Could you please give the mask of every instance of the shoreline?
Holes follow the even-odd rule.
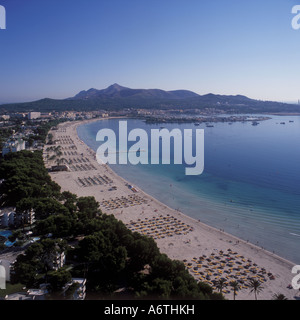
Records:
[[[96,153],[79,138],[77,132],[77,127],[84,124],[109,119],[105,118],[63,123],[59,125],[58,130],[50,132],[55,135],[55,139],[62,137],[70,137],[71,143],[76,146],[78,156],[83,155],[93,164],[95,169],[91,171],[77,172],[79,171],[67,172],[51,173],[51,178],[62,187],[62,191],[67,190],[74,193],[78,196],[85,196],[89,195],[94,196],[100,204],[100,208],[104,213],[111,214],[128,225],[135,223],[140,220],[144,222],[153,217],[167,219],[174,217],[179,221],[183,222],[191,229],[183,234],[175,234],[170,237],[159,237],[156,241],[161,252],[166,254],[172,259],[191,261],[202,254],[208,255],[220,251],[234,250],[248,259],[255,261],[258,266],[261,266],[275,275],[275,280],[269,280],[264,283],[264,291],[260,294],[259,298],[266,300],[272,299],[272,295],[276,293],[282,293],[291,300],[298,294],[296,290],[287,288],[293,277],[290,270],[296,264],[244,240],[225,232],[219,230],[193,218],[177,210],[173,209],[141,190],[134,194],[128,187],[129,182],[115,173],[108,165],[99,165],[96,160]],[[105,210],[102,203],[110,199],[117,199],[134,195],[146,200],[145,204],[134,205],[129,208],[116,208]],[[107,186],[94,185],[87,187],[78,186],[76,179],[85,179],[85,176],[94,176],[96,173],[100,175],[104,174],[110,178],[117,190],[110,190],[111,185]],[[254,299],[249,294],[249,290],[244,289],[238,292],[237,299]],[[225,294],[226,298],[231,299],[232,295]]]

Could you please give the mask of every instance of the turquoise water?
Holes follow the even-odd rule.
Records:
[[[6,238],[8,238],[11,234],[12,236],[12,232],[8,230],[4,230],[6,231],[0,231],[0,236],[2,236]],[[8,247],[14,246],[12,245],[16,242],[11,242],[8,240],[7,241],[6,240],[4,244],[7,248]]]
[[[8,230],[4,230],[6,231],[0,231],[0,236],[2,236],[6,238],[8,238],[11,234],[12,236],[12,232]]]
[[[259,126],[252,126],[251,122],[239,123],[217,123],[211,128],[207,128],[204,124],[196,127],[192,124],[163,124],[169,130],[174,128],[195,130],[201,128],[205,130],[205,168],[203,174],[196,176],[185,176],[185,165],[111,165],[113,170],[127,180],[141,188],[167,205],[203,222],[249,241],[296,263],[300,264],[300,116],[281,117],[272,115],[270,120],[260,122]],[[98,131],[102,128],[110,128],[118,132],[119,120],[104,120],[78,127],[78,133],[81,139],[95,151],[100,144],[95,138]],[[139,120],[128,120],[128,131],[135,128],[141,128],[148,132],[153,128],[159,129],[161,125],[149,125]]]

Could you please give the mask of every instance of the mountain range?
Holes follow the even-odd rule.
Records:
[[[115,83],[107,88],[102,90],[93,89],[93,88],[86,91],[82,91],[76,95],[72,98],[69,98],[69,100],[74,100],[81,99],[87,100],[92,99],[115,98],[122,98],[127,99],[125,98],[150,99],[182,99],[193,98],[199,96],[199,95],[191,91],[183,90],[170,91],[166,91],[158,89],[133,89],[121,86]]]
[[[99,90],[93,88],[81,91],[73,97],[58,100],[46,98],[41,100],[24,103],[8,104],[0,105],[0,112],[18,112],[39,111],[43,112],[58,111],[79,111],[108,110],[120,110],[124,108],[143,109],[216,109],[224,112],[247,113],[300,113],[300,106],[279,102],[255,100],[242,95],[219,95],[210,93],[205,95],[200,95],[192,91],[184,90],[165,91],[160,89],[133,89],[121,86],[116,83],[104,89]]]

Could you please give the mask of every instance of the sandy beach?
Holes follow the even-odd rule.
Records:
[[[69,191],[79,196],[94,196],[104,213],[112,214],[118,219],[124,222],[130,229],[154,238],[162,252],[167,254],[170,258],[183,261],[191,274],[198,280],[205,281],[213,285],[214,281],[223,277],[228,282],[232,280],[241,280],[242,289],[238,292],[236,300],[254,300],[254,295],[247,286],[247,278],[252,277],[263,282],[263,290],[258,296],[258,300],[270,300],[274,294],[280,293],[285,295],[288,299],[300,298],[300,292],[289,287],[294,276],[291,271],[294,264],[280,257],[226,233],[217,230],[168,207],[147,194],[119,176],[108,166],[99,164],[96,160],[95,152],[80,140],[77,134],[76,127],[88,121],[70,122],[59,125],[58,130],[52,130],[53,140],[57,141],[56,146],[61,146],[61,154],[62,164],[68,165],[69,171],[49,173],[53,180],[60,185],[63,191]],[[44,151],[44,159],[47,168],[57,164],[48,160],[54,153],[45,150],[50,147],[46,145]],[[225,297],[233,300],[233,292],[229,285],[224,290]]]

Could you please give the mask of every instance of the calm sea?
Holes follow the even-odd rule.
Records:
[[[205,135],[205,168],[203,174],[196,176],[185,176],[185,165],[111,165],[112,169],[119,175],[167,205],[207,224],[249,241],[296,263],[300,265],[300,116],[269,116],[273,119],[260,122],[258,126],[253,126],[251,122],[217,123],[212,127],[206,127],[204,123],[197,127],[193,124],[164,124],[163,126],[170,130],[174,128],[185,129],[204,129]],[[79,137],[89,146],[96,151],[100,144],[96,139],[97,131],[103,128],[109,128],[118,133],[119,120],[103,120],[78,127]],[[147,124],[140,120],[128,120],[128,130],[139,128],[146,130],[150,135],[150,129],[159,129],[161,125]]]

